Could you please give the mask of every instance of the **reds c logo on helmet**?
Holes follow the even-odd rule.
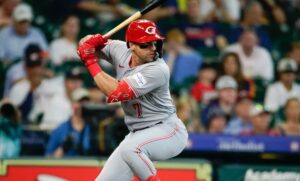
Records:
[[[151,21],[147,20],[135,20],[137,21],[133,21],[128,27],[126,33],[126,40],[127,42],[144,43],[154,41],[163,40],[164,38],[159,34],[158,29],[155,23]]]
[[[150,26],[146,28],[145,32],[151,35],[156,34],[156,27],[152,26]]]

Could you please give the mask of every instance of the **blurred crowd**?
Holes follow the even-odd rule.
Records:
[[[185,123],[190,133],[200,133],[242,135],[300,136],[300,0],[168,0],[164,5],[146,14],[143,18],[155,21],[158,25],[162,35],[166,38],[164,44],[164,58],[170,70],[171,75],[170,86],[172,97],[180,119]],[[119,104],[106,104],[106,98],[98,89],[93,80],[79,60],[76,50],[79,39],[85,35],[96,33],[105,33],[150,1],[108,0],[0,0],[0,158],[10,158],[25,155],[42,155],[58,158],[65,156],[82,155],[86,156],[110,153],[128,132],[123,120],[123,112]],[[114,68],[104,60],[98,60],[103,69],[111,75],[115,75]],[[124,40],[124,29],[110,38]]]

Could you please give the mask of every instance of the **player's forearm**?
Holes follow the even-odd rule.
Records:
[[[118,86],[118,81],[114,78],[112,77],[108,74],[103,71],[99,72],[94,78],[95,81],[99,89],[107,96],[109,96],[112,92],[116,90]]]

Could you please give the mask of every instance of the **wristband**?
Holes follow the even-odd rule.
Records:
[[[102,70],[100,66],[99,67],[98,63],[94,62],[96,63],[91,64],[87,66],[88,71],[89,71],[93,78],[99,73],[103,71]]]

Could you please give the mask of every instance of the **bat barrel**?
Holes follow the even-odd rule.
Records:
[[[152,1],[148,4],[140,11],[142,15],[143,15],[155,8],[164,3],[166,0],[154,0]]]
[[[133,21],[141,17],[142,16],[140,11],[137,12],[125,20],[117,26],[105,34],[104,37],[108,38],[112,35],[119,31],[119,30],[123,28],[129,24]]]
[[[104,34],[104,37],[108,39],[111,36],[129,24],[133,21],[138,19],[139,18],[143,15],[155,8],[164,3],[167,0],[153,0],[142,9],[142,10],[135,13],[131,16],[125,20],[117,26],[108,32]]]

